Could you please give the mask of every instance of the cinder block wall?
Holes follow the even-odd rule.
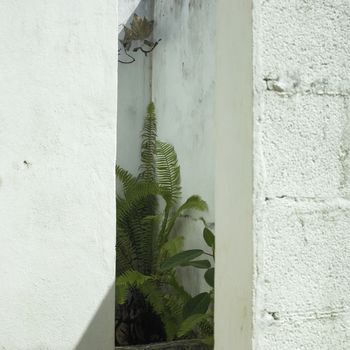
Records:
[[[255,216],[254,220],[255,264],[254,350],[330,350],[345,350],[350,348],[350,196],[349,157],[350,135],[349,113],[350,31],[350,2],[342,0],[299,0],[291,1],[268,0],[254,2],[254,91],[255,95],[254,118],[255,193],[254,202]]]

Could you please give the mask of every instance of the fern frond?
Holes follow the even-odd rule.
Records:
[[[172,287],[172,293],[177,295],[177,296],[181,301],[181,315],[184,306],[192,297],[184,288],[178,281],[175,271],[171,272],[173,273],[167,273],[168,278],[166,280],[168,284]]]
[[[125,193],[130,187],[135,185],[137,181],[137,179],[129,172],[118,165],[116,165],[115,171],[117,179],[119,179],[121,182],[123,186],[123,192]]]
[[[202,343],[208,346],[210,350],[211,349],[214,347],[214,337],[215,336],[211,335],[207,337],[203,339],[202,338]]]
[[[147,113],[144,122],[141,138],[141,158],[140,173],[139,178],[148,181],[154,181],[156,176],[155,158],[156,150],[157,125],[156,120],[155,107],[153,103],[149,103],[147,110]]]
[[[207,317],[200,322],[198,326],[201,337],[203,337],[203,338],[212,336],[214,333],[214,315],[212,314],[206,314]]]
[[[177,327],[179,321],[176,315],[172,312],[172,308],[170,307],[174,305],[174,300],[170,301],[168,296],[161,287],[158,281],[153,279],[139,285],[139,289],[146,298],[152,307],[155,312],[159,315],[164,325],[165,330],[167,335],[167,339],[169,340],[173,339],[176,333]]]
[[[182,322],[177,333],[178,338],[179,337],[182,337],[193,331],[207,316],[206,314],[195,314],[190,316]]]
[[[127,239],[130,241],[133,254],[133,268],[140,272],[151,275],[154,258],[154,246],[155,236],[158,229],[157,221],[145,221],[145,218],[154,215],[155,199],[155,195],[159,190],[157,184],[143,181],[139,181],[133,186],[131,186],[125,194],[125,199],[121,198],[117,198],[117,231],[126,232],[128,237],[117,235],[117,242],[120,242],[120,245],[128,245]],[[118,273],[123,272],[119,270]]]
[[[135,252],[133,248],[128,234],[124,232],[120,227],[117,233],[116,248],[116,272],[117,276],[128,270],[134,269],[135,268],[134,264],[136,260]]]
[[[178,165],[178,161],[176,153],[173,146],[167,143],[156,141],[156,159],[157,177],[160,189],[163,196],[166,201],[168,206],[176,205],[181,195],[180,172],[180,166]]]
[[[146,276],[139,272],[133,270],[129,270],[124,273],[116,278],[116,296],[117,302],[118,304],[122,304],[125,302],[127,295],[128,290],[132,287],[136,287],[141,289],[144,284],[149,280],[152,278],[150,276]]]
[[[155,196],[159,194],[161,190],[159,186],[156,182],[144,181],[137,181],[137,182],[130,186],[129,186],[125,192],[125,198],[128,202],[133,203],[150,196]]]

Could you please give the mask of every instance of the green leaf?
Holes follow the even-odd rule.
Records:
[[[214,336],[210,336],[208,337],[207,337],[203,339],[202,338],[202,343],[211,347],[215,346],[214,345]]]
[[[210,287],[214,288],[214,283],[215,269],[213,268],[208,269],[205,273],[204,276],[204,277],[207,283]]]
[[[205,241],[208,246],[213,248],[215,245],[215,237],[212,231],[205,227],[203,231],[203,237]]]
[[[184,204],[183,204],[176,210],[174,214],[170,219],[166,229],[166,234],[167,238],[170,235],[173,228],[177,220],[183,212],[189,210],[206,211],[208,210],[208,206],[206,202],[199,196],[198,195],[194,195],[190,197],[189,197]]]
[[[192,266],[201,269],[207,269],[211,267],[211,265],[209,261],[207,260],[199,260],[195,261],[191,261],[180,265],[184,267],[188,266]]]
[[[190,250],[181,252],[169,258],[162,264],[160,268],[162,271],[172,269],[181,265],[187,263],[203,254],[203,250],[196,249],[194,250]]]
[[[192,195],[192,196],[188,198],[184,204],[182,204],[178,211],[180,212],[193,209],[200,211],[208,211],[208,206],[206,202],[199,196],[197,195]]]
[[[183,245],[184,237],[180,236],[175,236],[177,237],[168,240],[161,248],[161,253],[164,253],[168,255],[173,256],[179,252],[182,249]]]
[[[183,316],[185,319],[195,314],[205,314],[207,311],[210,304],[211,300],[210,294],[206,292],[199,294],[192,298],[184,305],[183,312]]]
[[[193,331],[194,328],[208,316],[204,314],[194,314],[185,319],[181,324],[179,330],[177,334],[178,337],[182,337],[189,333],[189,332]]]

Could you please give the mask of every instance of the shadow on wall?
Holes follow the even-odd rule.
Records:
[[[98,309],[83,335],[80,340],[78,344],[75,348],[75,350],[110,350],[114,349],[114,317],[115,311],[115,287],[114,282],[108,292],[102,301]]]
[[[105,296],[95,314],[74,350],[110,350],[114,349],[115,325],[115,286],[114,282]],[[119,15],[120,23],[117,24],[120,30],[121,28],[119,24],[127,24],[132,20],[134,13],[138,14],[143,16],[150,11],[152,11],[153,1],[142,2],[139,0],[120,0],[119,9]],[[122,38],[124,34],[120,35],[119,33],[120,38]]]
[[[115,321],[114,317],[115,313],[115,285],[113,284],[104,298],[95,314],[74,350],[110,350],[114,349],[114,343]],[[120,23],[118,23],[119,38],[123,38],[124,34],[120,34],[121,24],[129,24],[133,17],[134,13],[143,16],[153,12],[153,0],[142,1],[140,0],[119,0],[119,17]],[[134,64],[132,68],[135,70],[139,66],[144,70],[144,57],[140,54],[138,55],[139,61]],[[136,115],[142,117],[150,98],[148,97],[141,107],[142,112]],[[119,101],[124,101],[125,105],[126,96],[121,95],[119,90]],[[130,94],[128,89],[123,89],[126,90],[123,94]],[[140,89],[140,93],[148,96],[144,91]],[[130,72],[126,72],[128,75],[128,82],[130,79]],[[138,89],[138,81],[133,88]],[[122,139],[122,136],[119,132],[118,139]],[[139,134],[135,135],[135,139],[138,140]],[[149,84],[148,83],[144,85],[148,88]],[[124,144],[119,141],[118,140],[119,145]],[[140,118],[141,123],[144,118]],[[140,128],[136,128],[137,133]],[[119,108],[118,113],[122,112]],[[138,162],[138,158],[134,160]],[[122,126],[120,129],[125,129]]]

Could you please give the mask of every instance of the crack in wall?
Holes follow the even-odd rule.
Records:
[[[300,311],[299,310],[295,311],[273,311],[265,310],[265,314],[269,316],[270,321],[275,321],[283,323],[288,323],[305,322],[324,319],[333,319],[350,315],[350,306],[339,306],[337,307],[330,307],[326,309],[315,309]]]
[[[329,203],[337,201],[342,201],[344,206],[345,205],[349,205],[350,207],[350,199],[347,197],[342,196],[332,197],[322,197],[314,196],[316,197],[300,196],[278,195],[277,196],[269,197],[265,197],[265,202],[273,201],[278,200],[286,200],[296,202],[300,202],[321,203]]]
[[[330,82],[325,78],[316,80],[310,83],[307,83],[303,81],[298,73],[292,73],[288,72],[283,74],[271,73],[264,77],[263,80],[266,86],[265,91],[273,92],[282,97],[291,97],[297,95],[329,96],[332,97],[350,97],[350,81],[344,81],[342,85]]]

